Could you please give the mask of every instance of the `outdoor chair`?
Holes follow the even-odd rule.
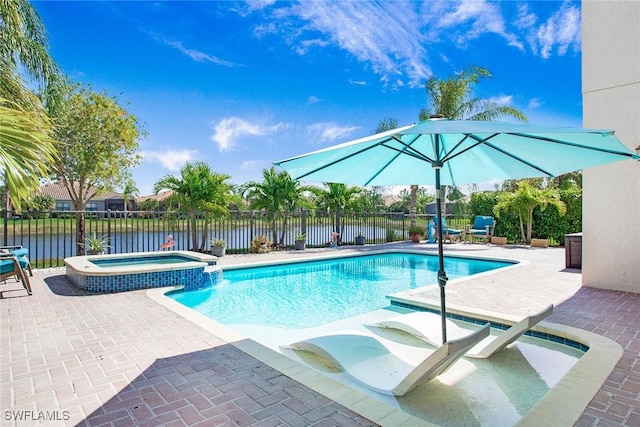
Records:
[[[462,230],[460,230],[449,228],[445,218],[443,216],[442,221],[442,235],[443,243],[447,241],[447,240],[452,243],[456,241],[460,241],[462,234]],[[428,237],[428,242],[431,243],[437,241],[438,235],[437,227],[438,221],[437,216],[434,216],[432,220],[430,221],[428,229],[429,236]]]
[[[491,240],[495,227],[495,219],[490,216],[475,216],[472,226],[467,226],[464,232],[463,238],[466,243],[468,237],[471,244],[476,240],[481,240],[488,244]]]
[[[434,346],[438,347],[442,341],[441,322],[441,316],[430,312],[419,311],[393,317],[376,323],[370,326],[381,328],[397,329],[410,334]],[[464,357],[479,358],[488,358],[505,347],[512,343],[534,326],[553,312],[553,305],[549,305],[539,312],[524,318],[499,334],[486,337],[466,353]],[[446,322],[447,330],[447,337],[454,339],[459,339],[469,334],[469,329],[462,328],[447,318]]]
[[[10,252],[0,252],[0,281],[5,281],[11,277],[17,277],[18,280],[21,281],[24,287],[30,296],[32,293],[32,289],[28,277],[25,273],[16,255]]]
[[[489,335],[489,324],[475,331],[471,331],[465,336],[459,339],[449,341],[438,348],[417,364],[407,363],[405,355],[391,350],[374,336],[358,331],[346,331],[299,341],[283,348],[310,352],[326,360],[329,365],[341,370],[359,383],[377,392],[389,395],[402,396],[409,392],[422,383],[441,375],[470,349]]]
[[[20,265],[23,270],[28,270],[31,277],[33,277],[33,273],[29,258],[29,249],[18,245],[12,246],[0,246],[0,252],[7,252],[11,253],[15,255]]]

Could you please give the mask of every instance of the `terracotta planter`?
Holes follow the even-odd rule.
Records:
[[[412,234],[411,237],[412,242],[415,243],[419,243],[422,237],[422,234]]]
[[[531,241],[531,247],[537,247],[548,248],[549,246],[549,239],[538,239],[532,238]]]
[[[491,239],[491,243],[495,245],[506,245],[507,243],[507,238],[505,237],[500,237],[492,236]]]

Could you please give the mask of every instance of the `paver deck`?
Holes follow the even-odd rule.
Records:
[[[0,405],[3,425],[159,426],[216,425],[356,426],[377,424],[293,380],[150,299],[144,291],[104,295],[89,295],[72,286],[67,280],[62,269],[37,270],[32,281],[34,295],[30,297],[11,280],[1,286],[3,298],[0,302],[1,330]],[[536,311],[537,307],[550,301],[557,304],[549,321],[588,330],[618,342],[624,349],[624,355],[575,425],[582,426],[640,425],[640,294],[581,288],[579,270],[564,270],[564,252],[560,249],[530,249],[457,244],[447,245],[446,252],[526,260],[527,265],[497,274],[479,276],[471,281],[453,282],[446,288],[450,307],[474,307],[514,315]],[[220,264],[252,263],[259,261],[307,257],[319,252],[307,250],[302,253],[293,251],[253,256],[226,256]],[[401,425],[402,421],[389,420],[386,425]],[[434,246],[422,244],[421,249],[434,251]],[[418,296],[430,300],[430,291]]]

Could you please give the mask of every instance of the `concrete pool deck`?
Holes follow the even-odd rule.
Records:
[[[156,303],[143,291],[104,295],[89,295],[70,285],[61,269],[38,270],[32,281],[34,295],[28,298],[12,280],[1,285],[4,299],[0,300],[1,319],[1,392],[2,425],[243,425],[411,425],[410,420],[383,415],[374,422],[306,387],[237,348],[254,345],[246,339],[237,347]],[[447,254],[466,254],[523,260],[528,264],[501,273],[476,277],[467,288],[462,282],[448,284],[447,299],[449,307],[467,307],[518,316],[551,302],[557,305],[548,321],[594,332],[617,342],[624,348],[624,355],[575,425],[640,425],[640,295],[581,288],[579,270],[564,270],[564,251],[560,249],[537,249],[454,244],[444,247]],[[307,250],[303,252],[288,251],[268,254],[228,256],[220,260],[221,265],[241,264],[288,259],[301,259],[332,250]],[[414,245],[401,243],[390,246],[435,251],[435,245]],[[338,253],[374,248],[339,248]],[[41,416],[61,421],[32,421]],[[427,293],[421,296],[427,300],[433,297]]]

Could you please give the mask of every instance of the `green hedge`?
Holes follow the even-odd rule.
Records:
[[[534,211],[532,238],[549,238],[553,244],[564,245],[564,236],[571,233],[580,232],[582,228],[582,190],[577,188],[572,188],[567,190],[560,190],[561,200],[566,204],[567,212],[565,216],[560,216],[555,208],[549,207],[542,212],[538,207]],[[496,228],[493,235],[507,237],[508,243],[521,243],[519,220],[516,214],[504,212],[500,218],[496,218]],[[472,193],[469,205],[472,215],[483,215],[494,216],[493,208],[497,202],[498,192]]]

